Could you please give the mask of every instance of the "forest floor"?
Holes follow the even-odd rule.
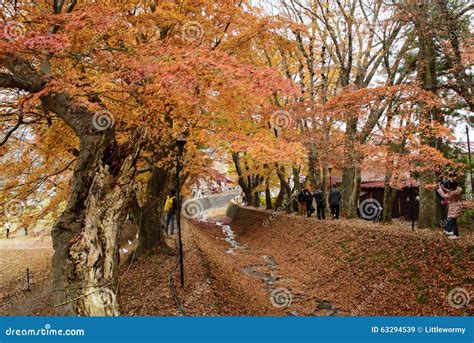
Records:
[[[472,304],[457,310],[449,305],[448,294],[453,288],[460,287],[473,294],[472,263],[474,259],[474,242],[472,230],[461,230],[462,240],[448,241],[439,230],[417,230],[413,232],[403,224],[383,225],[356,220],[325,221],[245,209],[231,221],[222,210],[213,212],[205,221],[184,222],[183,232],[185,271],[185,288],[179,286],[179,268],[175,269],[178,255],[175,239],[166,239],[166,248],[153,251],[131,264],[122,258],[119,287],[120,291],[120,306],[122,315],[142,316],[296,315],[323,316],[334,315],[474,315]],[[20,238],[0,242],[0,315],[53,315],[51,268],[52,245],[49,238],[37,239]],[[31,291],[24,291],[26,268],[31,270]],[[170,275],[175,293],[170,292]]]
[[[51,260],[53,252],[51,238],[49,237],[21,237],[7,240],[3,238],[0,243],[0,315],[33,315],[46,316],[55,314],[52,305],[52,283]],[[30,290],[27,290],[26,281],[26,271],[28,267],[30,274]]]

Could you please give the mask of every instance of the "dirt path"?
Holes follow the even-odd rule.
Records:
[[[169,279],[170,271],[175,267],[178,254],[175,239],[167,239],[168,250],[153,251],[147,256],[127,267],[123,267],[120,279],[120,303],[122,315],[163,316],[210,316],[247,314],[246,306],[239,301],[235,300],[240,295],[230,292],[225,282],[214,272],[213,267],[197,243],[194,231],[188,223],[184,221],[183,228],[183,239],[185,270],[185,288],[180,287],[179,269],[172,275],[172,282],[175,287],[182,309],[179,309],[169,287]]]
[[[195,222],[190,227],[197,245],[202,252],[203,256],[219,287],[219,297],[224,300],[229,310],[225,315],[296,315],[289,305],[298,298],[290,294],[280,286],[285,277],[280,272],[278,264],[273,257],[240,242],[226,219],[220,217],[200,222]]]
[[[281,267],[279,259],[275,258],[277,251],[253,244],[252,240],[238,234],[235,232],[245,232],[244,228],[235,223],[231,223],[229,218],[218,217],[213,219],[208,219],[204,222],[195,222],[192,228],[193,235],[199,238],[199,243],[217,278],[226,284],[226,288],[231,294],[237,292],[239,296],[237,301],[245,304],[244,313],[231,313],[231,315],[290,316],[308,315],[319,316],[326,316],[341,315],[342,311],[335,306],[331,301],[323,299],[317,300],[312,298],[304,291],[305,287],[298,279],[293,278],[290,270]],[[232,299],[232,296],[227,296],[228,301]],[[230,242],[228,236],[233,237]]]

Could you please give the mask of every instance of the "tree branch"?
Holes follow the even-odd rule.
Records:
[[[11,135],[18,129],[23,122],[23,114],[21,113],[20,112],[17,123],[14,126],[10,131],[8,131],[0,142],[0,147],[4,145],[8,140]]]
[[[0,88],[7,88],[24,89],[24,85],[16,79],[13,75],[5,73],[0,73]]]

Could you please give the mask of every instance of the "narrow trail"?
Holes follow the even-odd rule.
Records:
[[[289,291],[283,288],[278,288],[282,277],[279,275],[278,264],[273,256],[267,255],[263,255],[259,257],[263,263],[253,264],[241,268],[241,272],[246,275],[261,281],[264,289],[268,294],[271,302],[274,307],[279,308],[290,307],[293,300],[293,297]],[[237,242],[237,237],[233,230],[231,224],[224,224],[222,221],[218,221],[214,224],[221,227],[226,237],[226,241],[232,246],[226,252],[235,255],[244,254],[253,255],[252,249],[247,245],[243,246]],[[296,311],[291,313],[296,315]]]
[[[299,315],[298,311],[292,306],[307,298],[304,295],[297,292],[291,291],[285,287],[286,281],[285,277],[281,273],[279,266],[275,258],[271,255],[263,253],[246,244],[240,243],[238,235],[233,231],[231,220],[218,211],[213,217],[206,217],[197,222],[192,226],[193,234],[203,240],[202,231],[209,233],[212,232],[213,236],[207,235],[207,249],[215,243],[216,247],[221,253],[225,253],[224,258],[218,258],[214,263],[217,270],[229,263],[234,274],[233,276],[227,275],[231,281],[230,287],[236,287],[243,293],[249,293],[251,297],[258,297],[257,303],[261,307],[256,309],[258,315],[289,315],[294,316]],[[232,280],[236,278],[240,279],[238,284],[232,284]],[[259,287],[259,292],[255,292],[255,287]],[[218,244],[223,241],[227,244]],[[196,230],[201,231],[196,235]],[[333,314],[338,314],[335,310]],[[333,305],[328,302],[329,306]]]
[[[216,272],[216,267],[212,259],[209,261],[207,248],[202,249],[199,238],[195,236],[195,229],[193,224],[183,219],[182,226],[182,233],[184,257],[185,288],[180,287],[180,270],[177,264],[178,256],[176,237],[166,238],[166,243],[169,248],[166,252],[162,251],[153,251],[138,261],[125,273],[121,277],[120,300],[121,314],[127,316],[215,316],[248,315],[256,314],[255,310],[249,309],[245,301],[242,301],[241,291],[234,291],[222,277],[222,273]],[[226,252],[229,245],[226,241],[226,249],[221,251],[223,255],[232,256]],[[219,243],[224,242],[223,236]]]
[[[201,248],[198,237],[194,234],[195,227],[193,223],[184,220],[182,234],[184,254],[185,280],[185,288],[180,288],[180,278],[179,267],[174,270],[171,280],[181,307],[180,313],[187,316],[204,315],[246,315],[255,314],[255,312],[248,308],[246,303],[241,301],[241,292],[234,292],[226,281],[221,278],[221,274],[216,271],[214,262],[208,259],[208,251]],[[229,236],[226,243],[229,248],[221,252],[229,256],[234,256],[235,252],[232,249],[240,250],[241,248],[236,241],[230,242],[231,231],[225,226],[222,233],[226,232]],[[170,244],[177,247],[177,241],[170,240]]]

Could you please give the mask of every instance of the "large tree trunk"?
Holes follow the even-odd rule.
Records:
[[[70,245],[74,236],[80,235],[84,227],[85,215],[85,205],[90,192],[93,179],[102,161],[106,144],[104,141],[99,145],[92,140],[89,143],[85,138],[81,143],[81,153],[77,163],[73,179],[72,193],[70,197],[66,208],[59,219],[54,225],[52,231],[53,246],[55,251],[53,256],[54,300],[57,315],[67,315],[76,316],[81,312],[78,308],[78,303],[72,300],[79,296],[81,290],[69,289],[74,280],[70,280],[70,276],[74,277],[74,265],[70,258]],[[86,257],[89,252],[85,252]]]
[[[133,183],[135,168],[141,145],[145,138],[144,132],[137,130],[134,136],[124,146],[118,146],[115,140],[115,132],[112,118],[101,118],[99,128],[94,113],[79,105],[66,93],[45,93],[39,97],[44,110],[54,113],[69,126],[80,141],[80,149],[72,180],[71,193],[64,211],[52,228],[52,237],[54,250],[53,263],[54,306],[58,315],[84,316],[119,315],[117,296],[118,252],[118,239],[121,227],[126,217],[133,195]],[[0,63],[12,73],[7,79],[0,77],[0,86],[15,87],[34,94],[42,92],[46,82],[38,72],[28,62],[12,56],[5,56]],[[105,119],[106,128],[102,131],[104,122]]]
[[[58,315],[83,316],[102,316],[119,314],[117,294],[118,286],[117,282],[119,261],[118,238],[133,198],[134,188],[135,163],[138,156],[142,139],[137,136],[132,139],[130,146],[120,147],[116,146],[112,134],[107,133],[102,136],[91,135],[81,138],[81,148],[73,179],[72,193],[65,211],[53,227],[52,234],[54,250],[53,265],[55,307]]]
[[[132,215],[138,227],[138,242],[137,247],[134,253],[134,258],[139,258],[145,253],[163,242],[163,208],[166,197],[174,186],[174,178],[170,170],[163,168],[153,168],[150,178],[147,183],[145,199],[143,204],[135,202],[132,208]]]
[[[393,219],[392,216],[392,210],[393,202],[397,194],[397,190],[392,188],[390,185],[390,181],[392,176],[392,173],[388,170],[387,170],[384,182],[384,188],[383,211],[383,223],[391,223]]]
[[[326,216],[330,216],[329,197],[329,186],[330,188],[329,181],[329,167],[327,162],[324,162],[323,168],[322,185],[323,196],[325,200],[326,209],[325,207]]]
[[[260,190],[258,190],[260,186],[264,181],[264,178],[259,175],[255,175],[253,182],[252,181],[254,192],[254,196],[253,203],[254,207],[259,208],[261,204],[261,200],[260,196],[261,194]]]
[[[322,178],[321,187],[323,192],[323,196],[325,200],[325,208],[326,216],[330,216],[329,197],[329,192],[331,185],[330,185],[329,158],[329,146],[331,127],[328,120],[324,119],[324,137],[323,144],[321,148],[322,150]],[[323,102],[326,103],[326,95],[323,96]],[[326,49],[323,46],[323,56]],[[326,80],[326,77],[323,73],[323,80]],[[326,86],[324,88],[326,91]]]
[[[419,208],[420,208],[419,212],[418,225],[419,228],[433,228],[437,227],[440,220],[440,216],[437,210],[437,203],[436,195],[433,189],[428,188],[428,185],[433,185],[435,182],[435,175],[433,171],[427,171],[420,174]]]
[[[430,27],[424,19],[423,15],[431,10],[430,2],[421,2],[416,4],[418,12],[418,16],[415,22],[415,27],[418,39],[418,70],[417,75],[424,89],[436,94],[437,90],[437,69],[436,61],[437,53],[435,44]],[[435,173],[431,170],[420,172],[420,210],[418,226],[422,228],[436,227],[439,222],[439,215],[437,212],[436,197],[434,191],[428,187],[435,184]],[[432,121],[439,121],[439,114],[434,110],[431,114],[424,115],[419,121],[426,124]],[[436,140],[431,138],[421,137],[426,143],[433,147],[438,148]]]
[[[342,216],[351,216],[355,212],[357,212],[358,199],[355,198],[355,192],[357,172],[356,167],[356,153],[354,145],[356,141],[358,117],[353,118],[349,118],[346,123],[345,142],[345,167],[343,168],[342,183]]]
[[[253,205],[254,207],[259,208],[261,203],[260,194],[259,190],[258,192],[257,190],[255,193],[254,191],[254,196]]]
[[[245,198],[247,204],[253,204],[254,199],[252,179],[250,176],[245,177],[244,173],[243,172],[240,160],[240,153],[235,151],[232,155],[232,156],[236,170],[237,173],[239,177],[238,183],[245,195],[246,200]]]
[[[318,185],[320,185],[321,181],[321,177],[320,172],[318,155],[317,150],[317,148],[315,144],[311,143],[309,148],[308,155],[308,176],[311,187],[313,191],[317,189]]]
[[[252,205],[254,202],[254,196],[253,192],[244,192],[246,201],[247,206],[248,205]]]
[[[347,217],[351,219],[356,218],[358,217],[357,211],[359,203],[361,184],[361,168],[359,163],[356,163],[354,167],[354,180],[349,199],[349,205],[348,210]]]
[[[354,189],[355,169],[352,165],[343,169],[342,182],[341,192],[342,198],[342,205],[341,214],[346,217],[350,212],[351,204],[350,200],[351,198],[352,190]]]
[[[277,163],[276,167],[277,175],[280,181],[281,186],[282,202],[281,206],[285,208],[286,212],[289,213],[293,212],[292,196],[292,192],[291,188],[289,184],[286,180],[285,177],[285,173],[284,169],[279,167]]]
[[[275,210],[280,211],[282,210],[282,208],[286,192],[285,187],[282,180],[280,178],[280,189],[277,197],[275,203]]]
[[[293,165],[292,168],[292,173],[293,181],[294,185],[293,190],[297,192],[297,193],[301,192],[302,188],[302,187],[306,187],[306,184],[307,180],[302,184],[301,185],[300,178],[300,174],[301,168],[297,166]]]
[[[266,208],[267,210],[271,210],[273,209],[272,200],[270,189],[270,187],[269,178],[267,178],[265,182],[265,192]]]

